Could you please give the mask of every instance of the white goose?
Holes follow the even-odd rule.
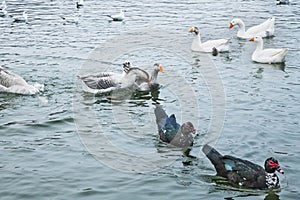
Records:
[[[106,15],[112,19],[112,21],[123,21],[125,18],[125,13],[126,11],[125,10],[121,10],[119,14],[113,15]]]
[[[250,38],[250,41],[255,41],[257,42],[257,46],[255,50],[252,55],[252,60],[256,62],[263,63],[269,63],[267,64],[276,63],[281,63],[285,61],[285,55],[287,54],[288,50],[286,49],[263,49],[263,41],[261,37],[259,36],[255,36],[257,37]]]
[[[195,37],[192,43],[191,48],[193,51],[204,52],[213,52],[214,48],[215,49],[219,52],[224,52],[229,50],[228,44],[229,39],[224,39],[210,40],[202,43],[201,40],[200,32],[199,28],[195,27],[191,27],[188,32],[195,33]]]
[[[123,74],[120,74],[112,72],[101,72],[96,74],[90,75],[79,76],[79,79],[81,79],[83,83],[84,88],[83,86],[84,91],[96,94],[102,94],[111,92],[117,90],[123,89],[130,88],[135,86],[136,82],[140,83],[145,82],[150,82],[150,78],[147,72],[138,68],[134,67],[130,68],[130,63],[128,63],[128,62],[123,64],[124,71]]]
[[[244,22],[242,20],[238,18],[233,19],[230,23],[229,29],[233,28],[237,24],[239,28],[237,33],[237,37],[244,39],[248,39],[255,36],[268,37],[270,37],[274,35],[274,29],[275,21],[275,17],[273,17],[266,20],[266,21],[258,25],[254,26],[250,28],[246,31]]]
[[[2,67],[0,67],[0,92],[12,93],[19,94],[29,95],[33,95],[39,92],[39,89],[36,87],[27,83],[22,77],[7,70]]]

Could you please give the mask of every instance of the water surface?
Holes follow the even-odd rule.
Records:
[[[22,76],[30,83],[45,84],[45,92],[35,96],[28,96],[0,94],[1,161],[0,165],[1,181],[0,195],[2,199],[153,199],[294,199],[299,197],[300,174],[298,169],[299,153],[299,110],[300,100],[299,79],[299,36],[300,7],[297,1],[287,6],[276,6],[274,1],[198,1],[194,0],[182,2],[150,1],[86,1],[83,9],[77,10],[73,1],[26,1],[8,0],[8,11],[11,15],[21,15],[24,9],[29,12],[29,24],[13,24],[11,18],[0,18],[1,65]],[[224,119],[215,146],[220,152],[248,159],[261,165],[267,157],[275,156],[286,173],[281,179],[281,191],[240,190],[216,181],[214,168],[200,152],[201,146],[214,130],[214,118]],[[121,65],[127,59],[149,71],[155,62],[161,63],[166,71],[158,77],[163,86],[158,93],[134,95],[130,92],[116,99],[82,93],[76,75],[96,71],[98,68],[121,73]],[[242,18],[248,28],[272,16],[276,17],[276,37],[264,40],[266,47],[284,47],[289,49],[285,65],[265,65],[252,62],[250,58],[256,44],[235,38],[236,28],[228,30],[230,20],[235,17]],[[156,103],[162,104],[169,114],[176,113],[180,122],[191,119],[200,134],[191,152],[193,158],[184,156],[178,149],[169,148],[158,141],[153,112]],[[222,38],[232,38],[230,42],[231,51],[214,57],[191,52],[189,48],[194,36],[187,31],[192,26],[200,26],[203,40]],[[125,8],[127,17],[125,23],[110,23],[105,15],[116,13]],[[59,17],[78,17],[78,23],[67,23]],[[207,79],[210,68],[219,74],[212,80]],[[224,102],[215,102],[214,98],[220,98],[225,95]],[[218,87],[211,87],[213,82],[220,79]],[[107,61],[103,55],[114,57]],[[215,117],[214,108],[219,111]],[[111,46],[110,50],[102,49]],[[215,93],[221,88],[219,95]]]

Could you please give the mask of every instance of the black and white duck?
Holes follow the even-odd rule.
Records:
[[[284,173],[276,159],[272,157],[265,160],[264,168],[247,160],[242,159],[228,155],[222,155],[216,150],[207,144],[203,146],[202,150],[204,153],[214,166],[217,172],[217,176],[223,177],[227,179],[229,183],[249,188],[263,189],[272,188],[279,188],[279,179],[275,172]]]

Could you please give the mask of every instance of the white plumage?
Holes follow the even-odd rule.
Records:
[[[241,19],[237,18],[233,19],[230,23],[230,24],[229,28],[233,28],[237,24],[239,28],[237,33],[237,37],[245,39],[248,39],[252,37],[258,36],[265,37],[269,37],[274,35],[275,28],[274,30],[275,22],[275,17],[273,17],[268,19],[262,23],[258,25],[254,26],[250,28],[246,31],[244,22]]]
[[[125,18],[125,10],[121,10],[119,14],[113,15],[106,15],[109,17],[114,21],[123,21]]]
[[[255,50],[252,55],[252,60],[256,62],[263,63],[271,64],[272,63],[281,63],[285,61],[285,55],[287,54],[288,50],[286,49],[275,49],[271,48],[267,49],[263,49],[263,41],[261,37],[259,36],[255,36],[257,37],[250,38],[250,41],[254,41],[257,42],[257,46]]]
[[[192,43],[191,48],[193,51],[204,52],[209,52],[209,53],[213,52],[214,48],[219,52],[224,52],[229,50],[228,44],[229,39],[223,39],[209,40],[205,42],[202,43],[201,40],[200,32],[199,28],[195,27],[191,27],[188,32],[195,33],[195,37]]]

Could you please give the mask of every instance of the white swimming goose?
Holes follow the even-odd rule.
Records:
[[[274,35],[275,17],[273,17],[266,20],[266,21],[258,25],[254,26],[250,28],[246,31],[244,22],[240,19],[238,18],[233,19],[230,23],[230,24],[229,28],[233,28],[237,24],[239,28],[237,33],[237,37],[244,39],[248,39],[252,37],[258,36],[265,37],[270,37]]]
[[[123,21],[125,18],[125,13],[126,11],[125,10],[121,10],[119,14],[113,15],[106,15],[112,19],[112,21]]]
[[[33,95],[39,92],[39,89],[36,87],[27,83],[22,77],[7,70],[2,67],[0,67],[0,92],[12,93],[19,94],[29,95]]]
[[[22,16],[13,17],[13,22],[22,23],[28,23],[28,16],[26,11],[23,11],[23,12]]]
[[[281,63],[285,61],[285,55],[287,54],[288,50],[286,49],[263,49],[263,39],[259,36],[255,36],[257,37],[250,38],[250,41],[254,41],[257,42],[257,46],[255,50],[252,55],[252,60],[256,62],[263,63],[271,64],[272,63]]]
[[[96,94],[102,94],[111,92],[116,90],[130,88],[135,86],[136,82],[150,82],[150,78],[147,72],[138,68],[132,67],[128,67],[128,63],[124,63],[124,70],[123,74],[120,74],[112,72],[101,72],[96,74],[81,76],[78,77],[82,80],[84,87],[83,89],[88,92]]]
[[[195,27],[191,27],[188,32],[195,33],[195,37],[192,43],[191,48],[193,51],[204,52],[210,52],[210,53],[214,51],[214,47],[218,52],[224,52],[229,50],[228,44],[229,39],[225,39],[209,40],[205,42],[202,43],[201,40],[200,32],[199,28]]]

